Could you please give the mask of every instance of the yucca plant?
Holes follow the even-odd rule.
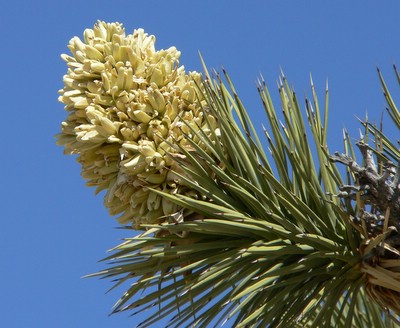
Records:
[[[354,200],[356,204],[356,216],[352,218],[354,226],[364,238],[359,249],[361,256],[361,270],[365,275],[366,280],[365,285],[368,295],[384,308],[393,310],[395,314],[400,315],[400,233],[400,153],[395,144],[382,132],[382,122],[379,128],[366,120],[361,122],[365,129],[365,135],[356,144],[359,149],[363,159],[363,165],[358,165],[353,158],[342,154],[336,154],[331,158],[346,165],[349,173],[353,175],[353,182],[341,187],[340,197]],[[378,69],[379,76],[388,106],[387,110],[396,128],[400,129],[400,117],[399,112],[381,74]],[[394,65],[395,75],[400,82],[398,71]],[[369,142],[369,135],[373,137]]]
[[[125,229],[131,235],[110,252],[108,269],[91,275],[115,279],[116,286],[126,286],[127,290],[116,304],[113,312],[129,311],[136,313],[148,310],[148,316],[139,326],[150,326],[167,317],[171,327],[210,327],[224,324],[233,327],[392,327],[399,325],[400,262],[399,221],[399,149],[379,128],[367,121],[362,121],[365,132],[357,144],[362,156],[362,164],[357,164],[356,155],[348,134],[344,134],[344,153],[331,154],[327,144],[328,108],[329,89],[321,106],[311,81],[312,98],[306,99],[304,111],[283,73],[279,80],[280,112],[274,107],[267,86],[261,78],[258,89],[268,122],[263,131],[265,136],[259,136],[227,73],[210,75],[203,62],[203,79],[183,75],[179,81],[186,81],[197,96],[183,99],[174,120],[173,128],[163,134],[151,125],[142,126],[134,141],[127,130],[138,131],[140,123],[135,121],[142,107],[150,118],[156,120],[160,112],[146,96],[127,98],[125,108],[112,93],[112,88],[105,89],[102,70],[92,73],[89,68],[78,83],[68,80],[62,93],[80,90],[79,95],[87,95],[85,104],[67,101],[67,109],[72,113],[59,139],[69,153],[78,153],[85,172],[95,173],[95,184],[107,190],[106,201],[119,185],[118,175],[123,173],[124,188],[131,190],[131,184],[146,193],[141,199],[145,210],[139,212],[134,198],[125,199],[123,188],[117,194],[122,203],[123,222],[133,222]],[[102,53],[102,49],[121,42],[121,32],[110,25],[98,22],[107,32],[96,36],[105,47],[97,47],[103,57],[67,59],[71,63],[68,78],[74,79],[74,68],[90,67],[94,60],[106,60],[107,72],[118,79],[121,67],[134,67],[136,56],[113,62],[114,52]],[[136,170],[133,164],[127,172],[125,157],[119,158],[115,154],[134,157],[144,149],[127,145],[150,141],[157,145],[164,161],[162,170],[144,155],[143,160],[150,165]],[[114,123],[109,136],[95,139],[95,145],[81,137],[82,125],[88,125],[88,113],[92,115],[93,107],[99,109],[103,118],[89,117],[91,138],[103,133],[105,118]],[[171,88],[178,99],[186,85],[157,83],[165,107],[174,102],[165,88]],[[105,168],[104,151],[108,146],[113,148],[113,175],[99,179],[99,169]],[[380,74],[390,116],[400,130],[400,115]],[[142,86],[133,85],[123,90],[128,94],[154,87],[151,80],[157,69],[148,69]],[[98,99],[85,90],[90,83],[97,85],[97,94],[108,96],[109,103],[101,109],[89,99]],[[149,206],[149,197],[174,206],[165,211]],[[148,174],[163,175],[158,183],[149,183]],[[138,99],[149,106],[131,107],[130,102]],[[133,117],[117,114],[130,108],[135,110]],[[138,45],[128,36],[127,48]],[[87,153],[95,165],[86,166]],[[194,115],[191,120],[184,116],[189,109]],[[142,59],[149,55],[140,51],[135,52]],[[178,68],[176,60],[170,72]],[[344,163],[344,171],[335,162]],[[136,80],[134,68],[130,77]],[[113,39],[113,32],[120,36]],[[83,52],[91,48],[81,47]]]

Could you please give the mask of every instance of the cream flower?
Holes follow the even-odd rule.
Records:
[[[69,117],[62,123],[62,132],[58,136],[58,144],[65,146],[65,153],[78,155],[77,160],[82,166],[82,177],[87,180],[87,185],[96,187],[96,192],[107,190],[104,203],[112,215],[120,215],[119,220],[122,224],[132,222],[138,229],[142,223],[153,223],[162,221],[165,216],[177,212],[179,208],[152,192],[150,187],[172,193],[183,193],[190,192],[187,187],[181,185],[174,175],[168,173],[176,168],[176,164],[167,153],[177,153],[179,147],[170,147],[174,142],[186,146],[187,142],[181,132],[190,133],[187,123],[195,130],[200,128],[206,132],[217,128],[214,117],[208,117],[211,127],[206,124],[201,107],[197,98],[197,86],[201,84],[201,75],[196,72],[186,73],[184,67],[179,65],[180,52],[174,47],[157,51],[155,47],[155,36],[150,36],[141,29],[127,35],[122,25],[118,23],[107,23],[98,21],[94,28],[85,30],[83,41],[77,37],[72,38],[69,43],[70,55],[62,55],[68,66],[67,74],[63,77],[64,87],[60,92],[59,100],[64,104]]]

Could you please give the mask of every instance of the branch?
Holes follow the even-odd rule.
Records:
[[[354,159],[347,155],[336,152],[331,158],[332,161],[341,163],[348,167],[353,174],[355,179],[355,185],[344,185],[340,187],[340,191],[337,196],[343,198],[348,198],[355,201],[357,193],[365,204],[371,205],[371,210],[367,212],[364,210],[361,218],[365,221],[371,230],[373,231],[381,226],[381,222],[387,209],[390,209],[389,226],[395,227],[400,233],[400,176],[399,163],[396,167],[391,161],[386,162],[382,169],[382,174],[378,173],[373,154],[369,146],[363,142],[358,142],[357,145],[363,157],[363,166],[359,165]]]

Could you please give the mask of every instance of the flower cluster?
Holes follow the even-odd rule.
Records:
[[[94,28],[85,30],[83,42],[79,37],[72,38],[69,43],[70,55],[62,55],[68,66],[67,74],[63,77],[64,87],[60,92],[59,100],[63,103],[68,114],[67,118],[62,124],[62,132],[57,136],[59,144],[65,146],[65,153],[78,155],[77,160],[82,166],[82,177],[87,180],[87,185],[96,187],[96,193],[106,189],[104,202],[111,215],[120,215],[118,219],[122,224],[133,223],[136,228],[140,228],[140,224],[161,222],[165,217],[179,211],[178,207],[150,190],[155,189],[173,193],[194,193],[179,182],[173,171],[180,171],[170,154],[179,152],[177,145],[187,147],[187,136],[200,128],[206,132],[212,129],[218,133],[217,125],[214,117],[210,116],[206,119],[198,97],[198,87],[201,83],[201,75],[196,72],[186,73],[184,67],[179,65],[180,52],[174,47],[164,50],[155,51],[155,36],[150,36],[141,29],[136,30],[131,34],[126,34],[122,25],[118,23],[107,23],[98,21]]]

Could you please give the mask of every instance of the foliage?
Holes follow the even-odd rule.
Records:
[[[357,144],[362,156],[363,164],[357,164],[354,148],[346,131],[344,135],[345,154],[331,154],[327,142],[329,92],[327,87],[322,105],[311,80],[312,99],[306,99],[304,110],[283,73],[278,84],[281,114],[274,106],[266,83],[261,79],[257,85],[268,123],[263,131],[266,138],[260,138],[228,75],[210,74],[203,63],[205,73],[202,81],[188,77],[183,78],[195,92],[174,117],[175,123],[168,134],[157,133],[150,124],[145,127],[153,131],[150,135],[145,131],[137,135],[140,141],[124,139],[129,132],[122,132],[139,113],[119,124],[115,115],[117,102],[103,109],[101,118],[90,120],[93,105],[78,106],[66,96],[72,87],[90,99],[90,94],[80,84],[68,83],[62,92],[70,114],[60,139],[70,153],[77,152],[84,169],[86,164],[81,151],[91,147],[81,136],[82,124],[97,136],[95,155],[103,156],[102,150],[115,143],[112,147],[127,149],[125,145],[152,141],[163,145],[164,175],[180,187],[173,191],[156,183],[139,184],[150,198],[174,205],[174,211],[154,212],[132,212],[132,197],[122,208],[128,213],[123,222],[135,222],[125,228],[134,236],[134,229],[145,230],[111,250],[107,269],[91,275],[114,279],[116,287],[125,287],[126,291],[115,305],[113,312],[129,311],[134,314],[148,310],[148,317],[138,326],[149,326],[164,318],[169,318],[169,327],[207,327],[225,324],[235,327],[393,327],[399,324],[400,237],[398,233],[400,208],[399,171],[399,149],[383,130],[366,120],[361,122],[365,132]],[[388,114],[400,130],[400,114],[380,73],[379,75],[388,104]],[[126,174],[126,161],[114,157],[116,171],[104,188],[113,193],[120,173]],[[77,51],[68,71],[73,80],[73,68],[90,66],[93,59],[83,58]],[[104,119],[113,120],[112,135],[98,139]],[[154,166],[130,175],[130,181],[146,181]],[[90,72],[83,79],[93,78],[101,93],[104,88],[103,74],[91,77]],[[144,112],[149,114],[154,106],[147,96],[142,96]],[[105,40],[118,48],[120,37],[107,36]],[[104,56],[111,72],[121,65]],[[130,147],[130,156],[142,156],[139,147]],[[125,92],[133,93],[148,89],[135,86]],[[188,108],[194,112],[194,119],[185,118]],[[101,159],[93,162],[102,169],[106,162]],[[335,161],[346,165],[343,175]],[[164,99],[164,104],[173,104],[173,100]],[[145,76],[151,80],[154,69]],[[84,52],[91,47],[81,45]]]
[[[190,164],[184,161],[180,163],[190,177],[181,176],[185,182],[200,193],[207,195],[207,200],[197,200],[181,195],[162,194],[169,200],[196,213],[179,221],[157,225],[149,225],[146,233],[127,240],[115,249],[108,259],[113,260],[113,266],[99,274],[108,277],[118,277],[118,284],[134,278],[138,278],[115,306],[115,311],[133,310],[140,311],[154,307],[158,310],[144,321],[142,325],[149,325],[172,313],[179,313],[170,320],[170,325],[175,327],[186,326],[206,327],[230,321],[232,327],[298,326],[387,327],[393,325],[388,316],[366,297],[365,286],[366,278],[360,268],[362,262],[359,247],[364,238],[355,227],[351,219],[357,211],[350,200],[331,196],[344,184],[336,166],[332,163],[327,145],[328,89],[322,111],[312,84],[312,101],[306,100],[306,112],[311,134],[309,138],[296,95],[282,75],[279,91],[284,122],[280,122],[264,81],[259,82],[259,91],[271,128],[264,130],[269,143],[270,157],[266,154],[244,107],[227,75],[228,85],[207,75],[204,86],[207,105],[203,111],[210,111],[217,119],[221,132],[221,142],[216,144],[200,130],[197,135],[212,151],[212,157],[194,143],[192,152],[182,150]],[[150,287],[157,288],[144,297],[136,298],[138,292]],[[156,235],[168,235],[161,238]]]

